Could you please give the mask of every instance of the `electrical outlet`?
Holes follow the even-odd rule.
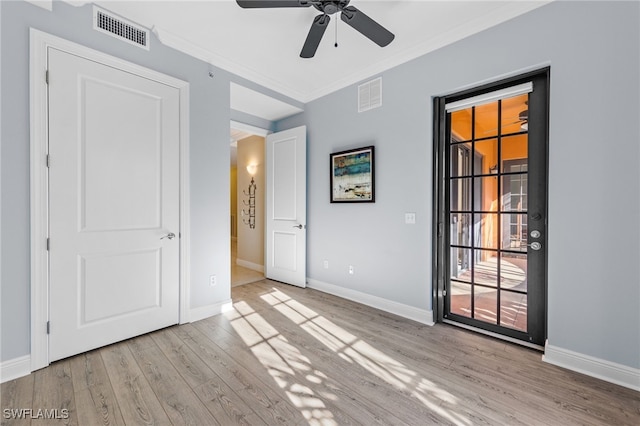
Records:
[[[329,261],[327,260],[323,260],[323,267],[324,269],[328,269],[329,267]]]
[[[209,280],[210,286],[211,287],[215,287],[217,283],[217,279],[216,275],[211,275]]]
[[[349,265],[349,267],[348,271],[350,275],[354,275],[354,269],[353,265]]]

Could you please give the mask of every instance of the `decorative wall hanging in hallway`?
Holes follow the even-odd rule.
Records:
[[[243,190],[243,192],[248,198],[247,200],[243,200],[243,204],[248,207],[248,210],[242,209],[243,216],[248,216],[248,219],[244,218],[243,219],[244,224],[248,224],[251,229],[255,229],[255,216],[256,202],[255,200],[256,186],[253,176],[247,190]]]

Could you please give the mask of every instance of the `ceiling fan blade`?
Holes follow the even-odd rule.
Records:
[[[330,21],[330,16],[323,14],[315,17],[306,39],[299,57],[306,58],[310,58],[314,56],[325,31]]]
[[[236,0],[238,5],[243,8],[272,8],[295,7],[308,7],[312,5],[312,2],[308,0]]]
[[[353,6],[343,7],[342,10],[341,19],[349,25],[380,46],[383,47],[387,45],[393,40],[395,36],[382,26],[365,14]]]

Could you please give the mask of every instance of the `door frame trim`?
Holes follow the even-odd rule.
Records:
[[[189,182],[189,83],[59,37],[35,29],[30,27],[30,175],[31,283],[31,312],[30,317],[31,371],[46,367],[49,363],[49,340],[47,332],[47,323],[49,319],[49,254],[47,248],[47,240],[49,233],[49,215],[48,208],[49,186],[47,169],[48,139],[48,94],[45,76],[47,69],[47,52],[50,47],[93,61],[147,78],[175,88],[179,91],[179,104],[180,183],[179,214],[180,218],[179,279],[179,323],[189,322],[190,279],[189,272],[190,259],[189,248],[190,187]]]

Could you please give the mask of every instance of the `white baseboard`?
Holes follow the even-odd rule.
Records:
[[[375,296],[312,279],[307,278],[307,283],[310,288],[327,293],[365,305],[409,319],[431,326],[434,325],[433,316],[433,311],[429,310],[424,310]]]
[[[264,273],[264,265],[261,265],[257,264],[241,259],[236,259],[236,264],[245,268]]]
[[[21,357],[5,361],[0,363],[0,383],[2,383],[19,378],[25,376],[29,375],[31,372],[31,359],[30,355],[26,355]]]
[[[190,309],[189,316],[189,322],[193,322],[197,321],[229,311],[232,307],[232,300],[228,299],[227,301],[222,302]]]
[[[551,345],[547,342],[545,346],[545,352],[542,358],[543,361],[557,366],[565,368],[625,387],[635,390],[640,391],[640,370],[612,362],[593,357]]]

